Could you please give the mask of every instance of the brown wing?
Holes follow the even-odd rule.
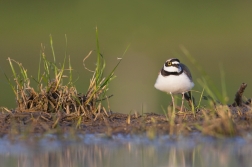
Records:
[[[190,79],[192,82],[192,76],[190,71],[188,67],[185,65],[181,63],[180,64],[184,72]]]

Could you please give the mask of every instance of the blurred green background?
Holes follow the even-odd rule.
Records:
[[[144,112],[162,112],[160,105],[166,107],[171,101],[170,96],[155,89],[154,85],[157,75],[165,60],[175,56],[190,67],[196,85],[193,90],[203,90],[196,80],[202,76],[181,51],[180,46],[184,46],[204,69],[216,84],[217,89],[221,90],[220,73],[220,64],[225,72],[225,79],[230,103],[233,99],[234,94],[242,82],[248,83],[248,87],[245,93],[246,97],[251,97],[252,83],[251,75],[252,55],[252,1],[210,1],[206,2],[194,1],[120,1],[57,1],[0,1],[0,65],[2,70],[11,77],[10,67],[6,59],[10,57],[22,63],[28,70],[29,75],[37,76],[37,72],[41,47],[41,42],[45,47],[47,56],[51,58],[51,52],[49,40],[49,34],[53,36],[54,47],[58,62],[62,62],[66,49],[71,58],[75,78],[80,77],[76,85],[79,92],[86,92],[92,74],[83,68],[82,61],[89,51],[96,49],[95,27],[98,26],[101,50],[107,62],[107,73],[113,68],[129,44],[129,48],[124,59],[116,71],[117,78],[111,83],[109,93],[115,96],[109,100],[112,111],[128,113],[132,110],[141,111],[143,106]],[[15,98],[2,72],[0,72],[0,88],[1,92],[0,105],[15,109]],[[90,69],[95,68],[95,54],[85,63]],[[67,48],[65,44],[65,33],[67,37]]]

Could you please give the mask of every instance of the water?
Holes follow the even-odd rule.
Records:
[[[204,137],[197,133],[186,137],[180,136],[175,138],[167,135],[163,136],[160,136],[153,140],[148,139],[144,136],[133,136],[115,135],[110,138],[102,135],[79,135],[77,139],[71,139],[67,137],[60,137],[60,139],[54,135],[47,135],[38,141],[32,137],[27,141],[12,141],[5,137],[1,138],[0,143],[0,156],[1,166],[32,166],[36,167],[51,166],[66,166],[70,167],[81,166],[87,166],[98,167],[102,166],[106,167],[130,167],[149,167],[153,166],[168,167],[185,167],[208,166],[223,167],[250,166],[252,151],[251,141],[239,137],[224,139],[217,139],[210,137]]]

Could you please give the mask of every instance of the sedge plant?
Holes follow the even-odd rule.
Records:
[[[14,80],[13,84],[6,73],[5,76],[10,86],[14,93],[17,104],[16,112],[29,112],[40,111],[50,113],[55,113],[62,112],[72,118],[77,119],[77,128],[83,118],[82,117],[94,119],[101,113],[106,113],[105,107],[101,106],[101,101],[108,98],[106,95],[111,80],[115,77],[114,73],[119,64],[121,63],[122,59],[119,60],[108,76],[104,77],[104,73],[106,65],[104,58],[100,51],[98,35],[98,30],[96,27],[96,53],[97,51],[96,67],[94,71],[86,94],[79,93],[73,83],[71,62],[69,56],[67,68],[67,53],[65,53],[64,59],[62,64],[57,63],[53,45],[53,40],[50,34],[50,43],[53,61],[49,61],[45,53],[45,49],[42,45],[42,50],[39,61],[38,74],[36,78],[32,77],[29,77],[27,71],[22,64],[15,60],[8,58],[8,59]],[[35,82],[37,86],[35,88],[30,85],[31,80]],[[59,120],[56,119],[54,127],[58,124]],[[128,48],[127,48],[122,56],[124,56]],[[69,78],[66,83],[65,78]],[[67,45],[67,37],[66,39],[66,47]]]

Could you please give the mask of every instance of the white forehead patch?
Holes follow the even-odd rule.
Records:
[[[175,62],[172,62],[172,64],[181,64],[177,61],[173,61]]]

